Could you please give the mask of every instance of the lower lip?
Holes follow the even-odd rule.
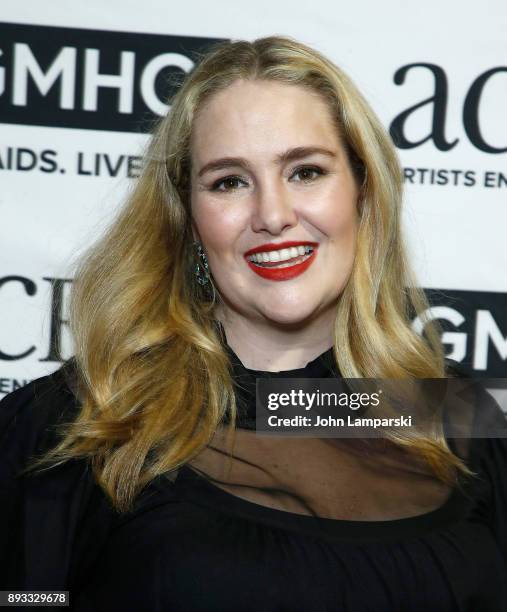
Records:
[[[317,249],[315,248],[309,257],[305,261],[283,268],[263,267],[255,265],[252,261],[247,260],[249,267],[258,275],[266,279],[274,281],[286,281],[298,276],[308,269],[315,259]]]

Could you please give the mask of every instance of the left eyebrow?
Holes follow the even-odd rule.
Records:
[[[304,147],[298,147],[290,149],[276,156],[276,161],[280,164],[304,158],[313,154],[321,154],[327,156],[331,158],[336,158],[336,152],[330,150],[322,147],[314,146],[308,146]]]
[[[337,158],[336,152],[319,146],[303,146],[293,148],[276,155],[275,160],[277,164],[282,165],[282,164],[304,158],[313,154],[321,154],[331,158]],[[249,169],[249,162],[243,158],[237,157],[225,157],[208,162],[198,171],[198,177],[203,176],[206,172],[228,168],[235,166],[242,166]]]

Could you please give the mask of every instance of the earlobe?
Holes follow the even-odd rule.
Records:
[[[193,219],[191,221],[191,229],[193,240],[194,241],[201,241],[199,233]]]
[[[358,192],[358,194],[356,200],[356,213],[359,218],[362,214],[363,209],[364,197],[363,188],[361,187]]]

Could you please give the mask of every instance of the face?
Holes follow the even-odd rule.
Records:
[[[191,139],[191,205],[194,237],[200,240],[207,255],[214,283],[222,299],[219,308],[250,319],[279,324],[298,324],[327,315],[334,308],[351,272],[355,252],[358,189],[343,146],[337,134],[327,105],[318,95],[299,86],[263,81],[238,80],[211,98],[196,116]]]

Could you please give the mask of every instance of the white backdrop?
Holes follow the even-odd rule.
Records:
[[[419,283],[428,291],[446,331],[445,341],[448,355],[469,364],[479,376],[507,377],[507,6],[504,0],[488,0],[479,4],[454,0],[411,3],[398,1],[343,3],[327,0],[316,3],[258,0],[254,3],[198,0],[183,3],[164,0],[89,0],[85,3],[70,3],[63,0],[2,0],[0,7],[0,293],[0,395],[33,378],[55,369],[73,352],[64,320],[73,262],[115,212],[135,178],[127,178],[128,162],[134,175],[147,136],[126,126],[125,120],[140,120],[141,109],[161,107],[153,80],[164,61],[155,59],[193,37],[189,49],[199,45],[199,39],[248,39],[275,34],[290,35],[322,51],[352,76],[388,128],[401,122],[400,113],[429,99],[409,115],[395,141],[401,146],[404,138],[408,148],[398,148],[407,175],[404,224]],[[192,65],[188,56],[180,52],[177,61],[183,67]],[[123,79],[104,79],[96,74],[118,74],[122,69]],[[145,107],[136,110],[142,96]]]

